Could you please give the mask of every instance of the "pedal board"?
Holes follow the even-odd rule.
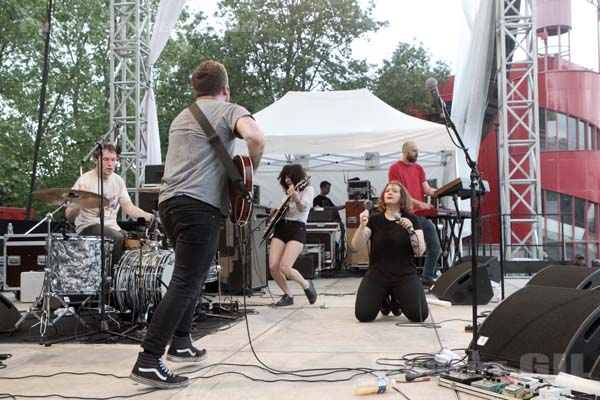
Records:
[[[239,303],[238,301],[234,301],[230,303],[213,303],[212,305],[212,309],[213,313],[217,313],[228,314],[235,313],[239,312]]]

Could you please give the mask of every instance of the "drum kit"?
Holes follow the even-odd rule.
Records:
[[[157,217],[143,232],[131,233],[127,235],[126,250],[112,269],[110,257],[113,241],[107,238],[103,241],[96,236],[58,235],[52,234],[51,225],[54,214],[63,208],[99,208],[101,196],[92,192],[70,189],[45,189],[33,192],[31,197],[59,207],[32,228],[25,235],[29,234],[42,224],[47,223],[47,237],[46,242],[47,260],[44,270],[44,278],[40,297],[14,326],[15,331],[30,314],[39,320],[41,341],[44,340],[48,323],[54,324],[65,315],[73,315],[82,325],[87,326],[85,322],[70,305],[72,298],[84,298],[82,306],[96,298],[103,307],[106,300],[109,304],[109,308],[136,318],[136,324],[147,323],[150,314],[165,295],[174,267],[174,251],[168,247],[160,230]],[[217,266],[215,261],[211,267],[205,283],[217,281]],[[65,310],[52,320],[51,303],[55,305],[57,300]],[[103,274],[101,253],[105,255],[104,270]],[[101,251],[101,242],[105,243],[104,251]],[[108,200],[104,198],[103,203],[108,204]],[[110,294],[104,298],[104,293]]]

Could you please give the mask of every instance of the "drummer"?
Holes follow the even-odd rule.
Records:
[[[115,146],[105,143],[102,154],[103,190],[105,199],[108,199],[108,204],[104,204],[104,228],[105,236],[113,239],[112,262],[113,266],[118,263],[125,249],[125,234],[117,223],[117,214],[121,206],[127,215],[133,218],[143,218],[147,221],[152,220],[152,215],[135,206],[131,201],[123,179],[114,172],[117,160],[117,154]],[[67,207],[66,212],[66,219],[71,220],[75,219],[76,231],[80,235],[100,236],[100,208],[85,208]],[[81,175],[72,188],[100,194],[100,182],[98,178],[100,166],[100,152],[98,148],[93,154],[92,158],[95,168]]]

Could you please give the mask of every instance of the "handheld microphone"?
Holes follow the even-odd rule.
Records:
[[[435,103],[437,108],[438,108],[443,111],[446,108],[445,103],[442,98],[441,98],[437,87],[438,83],[436,79],[432,77],[427,79],[425,84],[426,88],[430,92]]]
[[[402,218],[402,215],[399,213],[394,213],[393,215],[395,220],[398,221]],[[412,235],[414,235],[416,233],[414,229],[412,228],[409,229],[409,234]]]

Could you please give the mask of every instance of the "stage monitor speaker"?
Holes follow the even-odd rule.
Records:
[[[20,319],[21,315],[13,303],[0,293],[0,333],[10,332],[14,329],[16,322]]]
[[[593,377],[600,350],[600,291],[582,290],[544,286],[525,286],[501,302],[483,322],[479,331],[478,349],[483,361],[499,361],[528,372],[553,375],[562,372],[586,378]]]
[[[562,265],[550,265],[543,269],[530,279],[527,285],[546,286],[580,289],[596,290],[600,288],[600,268],[594,267],[585,267]]]
[[[433,294],[441,300],[449,301],[454,305],[470,305],[473,301],[473,292],[472,267],[470,262],[455,265],[439,277],[429,291],[429,293]],[[487,304],[493,296],[493,292],[487,268],[485,264],[479,264],[477,272],[477,304],[482,305]]]
[[[491,281],[498,282],[498,284],[501,280],[501,276],[500,265],[497,256],[483,256],[479,255],[477,260],[479,265],[485,265],[488,271],[488,275]],[[466,262],[471,263],[472,256],[463,256],[461,262],[461,263]]]

